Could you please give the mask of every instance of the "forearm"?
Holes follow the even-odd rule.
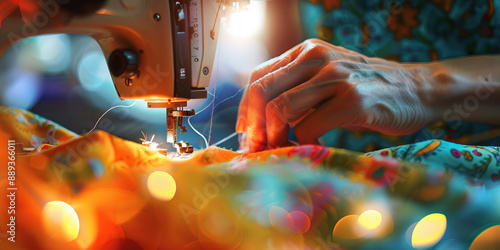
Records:
[[[427,102],[435,111],[434,115],[436,120],[443,121],[461,121],[480,122],[500,125],[500,56],[478,56],[472,57],[456,59],[424,64],[424,68],[429,72],[431,76],[430,80],[435,88],[431,88],[432,93],[427,95]]]

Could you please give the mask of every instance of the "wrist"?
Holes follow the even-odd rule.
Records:
[[[496,115],[497,111],[500,106],[500,79],[498,75],[489,70],[493,69],[492,65],[486,69],[480,69],[476,66],[470,66],[470,70],[465,66],[475,63],[486,67],[487,63],[483,62],[477,58],[466,58],[454,60],[428,63],[418,65],[419,72],[424,72],[422,81],[428,84],[419,84],[426,87],[418,89],[423,105],[427,106],[432,111],[429,111],[430,115],[434,121],[459,122],[464,121],[500,124],[500,119]]]
[[[463,88],[463,82],[450,72],[438,62],[432,62],[428,63],[414,63],[410,64],[404,63],[400,65],[408,72],[411,77],[413,85],[411,90],[415,91],[428,118],[429,123],[443,121],[443,114],[459,95],[458,89]],[[457,90],[453,93],[450,93],[450,89]]]

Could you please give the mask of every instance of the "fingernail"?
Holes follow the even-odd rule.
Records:
[[[237,122],[236,128],[236,132],[241,134],[241,133],[245,132],[246,128],[246,118],[244,117],[240,117]]]

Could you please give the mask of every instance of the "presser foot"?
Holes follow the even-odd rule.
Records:
[[[179,129],[179,133],[186,133],[187,131],[185,126],[183,126],[183,117],[186,117],[195,115],[195,111],[192,109],[185,109],[181,107],[177,108],[176,106],[171,108],[167,108],[167,142],[172,144],[176,149],[178,154],[191,154],[194,150],[192,146],[189,146],[189,143],[181,141],[177,143],[177,132]]]
[[[185,154],[190,154],[194,152],[194,148],[191,146],[189,146],[189,144],[190,143],[181,141],[182,142],[178,142],[174,143],[174,147],[176,148],[178,154],[182,155]]]

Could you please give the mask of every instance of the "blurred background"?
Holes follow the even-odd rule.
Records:
[[[121,101],[117,95],[103,54],[98,44],[90,37],[79,35],[58,34],[29,38],[22,40],[16,50],[12,48],[4,54],[0,62],[0,105],[25,109],[55,122],[79,134],[84,134],[91,130],[104,112],[115,105],[132,105],[134,100]],[[220,40],[209,92],[215,94],[215,101],[211,95],[205,100],[193,100],[187,104],[199,113],[191,119],[193,126],[207,136],[212,123],[211,136],[214,143],[234,133],[238,107],[244,88],[253,69],[261,63],[280,54],[302,41],[296,1],[280,0],[272,1],[252,1],[247,12],[237,16],[232,16],[223,23]],[[122,138],[139,142],[143,132],[150,138],[154,133],[156,142],[164,142],[166,137],[166,118],[165,109],[148,109],[144,101],[140,100],[130,108],[118,108],[109,112],[96,127]],[[205,147],[203,140],[188,127],[188,133],[179,135],[179,139],[190,142],[197,148]],[[239,148],[237,136],[219,146],[235,150]],[[211,124],[212,105],[201,113],[200,111],[214,100],[214,116]]]

